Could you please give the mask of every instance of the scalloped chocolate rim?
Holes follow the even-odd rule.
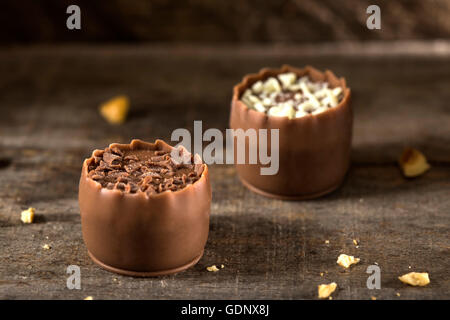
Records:
[[[319,117],[332,112],[335,112],[342,108],[349,101],[351,90],[347,86],[346,81],[344,77],[338,78],[332,71],[327,69],[323,72],[309,65],[303,68],[296,68],[289,65],[284,65],[280,68],[263,68],[257,73],[248,74],[244,76],[240,83],[234,86],[232,100],[240,103],[250,112],[254,112],[268,118],[273,118],[273,117],[248,107],[240,98],[243,92],[259,80],[265,80],[270,76],[290,72],[296,73],[299,76],[316,74],[314,75],[322,78],[330,84],[329,78],[333,81],[339,81],[343,91],[344,95],[338,105],[316,114],[308,114],[304,116],[296,118],[280,117],[276,117],[285,120],[292,121],[296,121],[314,117]]]
[[[153,198],[169,194],[177,194],[184,191],[188,190],[196,185],[200,182],[204,182],[208,169],[207,165],[203,163],[203,171],[199,179],[193,183],[185,186],[185,187],[179,190],[174,191],[170,190],[166,190],[160,193],[153,194],[149,195],[145,192],[140,190],[134,193],[126,193],[120,190],[116,189],[109,189],[105,188],[98,182],[88,177],[87,178],[88,170],[88,163],[93,160],[96,153],[105,151],[101,149],[95,149],[89,158],[85,159],[83,163],[82,170],[84,177],[88,182],[93,182],[96,188],[103,192],[112,192],[116,194],[129,196],[134,197],[143,195],[147,198]],[[128,144],[113,143],[108,146],[109,149],[114,147],[131,150],[138,149],[143,149],[145,148],[155,150],[171,150],[174,148],[162,140],[158,139],[153,143],[148,142],[138,139],[134,139]]]

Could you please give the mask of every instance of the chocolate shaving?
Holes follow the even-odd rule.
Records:
[[[122,157],[124,156],[124,152],[122,150],[117,147],[114,147],[110,149],[111,152]]]
[[[88,165],[88,177],[101,184],[103,187],[111,190],[116,189],[126,193],[144,192],[148,195],[160,193],[168,190],[173,191],[177,191],[199,180],[204,169],[203,164],[194,164],[194,157],[188,153],[185,149],[180,149],[179,154],[183,156],[183,161],[189,163],[177,163],[170,157],[170,151],[164,150],[124,150],[117,147],[113,147],[97,152],[93,159]]]
[[[169,153],[169,151],[163,150],[157,150],[154,152],[155,156],[165,155]]]
[[[135,161],[139,161],[139,158],[137,156],[133,155],[127,155],[129,156],[125,156],[124,159],[124,160]]]
[[[150,158],[151,161],[154,162],[158,162],[166,160],[170,159],[169,158],[167,155],[164,155],[160,156],[155,156]]]
[[[103,159],[110,167],[115,168],[118,166],[120,167],[120,164],[122,157],[114,154],[112,153],[107,153],[105,152],[103,156]]]

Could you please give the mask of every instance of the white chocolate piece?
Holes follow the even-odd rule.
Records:
[[[329,109],[326,107],[322,107],[324,106],[320,107],[316,109],[311,113],[315,115],[316,114],[317,114],[321,113]]]
[[[339,96],[342,91],[342,88],[341,87],[337,87],[333,89],[332,90],[332,94],[337,97]]]
[[[280,74],[279,73],[278,78],[282,84],[282,85],[284,89],[288,89],[296,80],[296,74],[291,72],[289,73]]]
[[[252,84],[251,88],[246,89],[241,97],[241,101],[245,103],[248,107],[260,112],[266,113],[270,116],[297,118],[311,114],[315,115],[324,112],[330,108],[338,106],[341,99],[343,90],[341,87],[329,88],[329,83],[325,82],[314,82],[307,76],[303,76],[298,78],[296,74],[292,72],[279,74],[275,77],[270,77],[265,80],[259,80]],[[277,100],[285,100],[290,91],[292,93],[285,102],[278,103]]]
[[[295,114],[295,118],[298,118],[303,117],[309,114],[307,113],[302,110],[298,110]]]
[[[286,116],[291,119],[295,117],[295,109],[289,104],[283,104],[271,108],[269,109],[268,114],[270,116],[282,117],[286,117]]]
[[[305,83],[309,81],[309,80],[307,76],[304,76],[298,79],[298,84],[303,83]]]
[[[327,106],[331,106],[331,102],[329,97],[327,97],[323,98],[321,101],[320,99],[320,103],[324,106],[329,107]]]
[[[328,90],[327,89],[326,93],[332,107],[334,107],[338,105],[338,101],[336,96],[332,94],[332,91]]]
[[[268,107],[274,104],[273,100],[269,98],[265,97],[267,98],[264,98],[262,102],[265,107]]]
[[[269,115],[267,116],[284,116],[279,114],[281,114],[280,107],[278,106],[274,106],[269,109],[267,114]]]
[[[250,95],[247,97],[248,99],[252,104],[261,103],[260,99],[256,96],[254,95]]]
[[[264,83],[264,91],[269,92],[267,93],[272,93],[276,92],[277,93],[281,91],[282,90],[280,85],[276,79],[272,77],[269,77]]]
[[[245,98],[251,95],[252,95],[252,91],[250,89],[246,89],[243,94],[242,97]]]
[[[259,80],[260,81],[255,82],[252,87],[252,90],[253,92],[258,94],[262,92],[264,87],[263,84],[263,82]]]
[[[328,89],[324,88],[319,90],[314,93],[315,97],[319,99],[322,98],[323,98],[327,96],[327,91],[329,91]]]
[[[255,103],[253,106],[255,110],[261,112],[265,112],[266,110],[266,109],[262,103]]]
[[[310,101],[306,101],[304,102],[298,106],[298,109],[306,113],[312,113],[315,109],[315,108],[311,103]]]
[[[320,104],[316,97],[311,93],[309,89],[306,85],[305,83],[301,83],[300,85],[304,95],[307,96],[312,105],[316,108],[320,107]]]
[[[294,84],[290,85],[287,89],[291,91],[297,91],[301,89],[301,88],[299,84]]]

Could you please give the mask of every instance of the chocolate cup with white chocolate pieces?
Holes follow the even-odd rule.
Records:
[[[274,175],[261,175],[261,168],[269,166],[260,164],[236,164],[236,169],[242,183],[251,190],[269,197],[291,200],[315,198],[333,191],[342,183],[349,167],[352,135],[352,128],[353,116],[350,104],[350,90],[347,86],[344,78],[338,78],[330,71],[322,72],[309,66],[300,69],[285,65],[279,69],[262,69],[259,73],[246,75],[242,81],[233,88],[230,119],[230,128],[247,130],[252,129],[267,129],[269,138],[272,129],[279,129],[279,171]],[[301,113],[299,109],[290,109],[285,113],[280,106],[281,112],[275,115],[269,114],[270,107],[258,110],[257,107],[247,105],[248,99],[248,89],[253,87],[268,86],[270,90],[277,90],[281,94],[275,96],[292,95],[296,93],[301,93],[300,78],[305,85],[309,82],[318,86],[318,90],[328,87],[331,91],[341,87],[339,96],[334,96],[337,100],[333,104],[319,105],[316,110]],[[299,85],[299,90],[291,93],[283,87],[289,87],[288,78],[285,83],[277,77],[287,74],[295,75]],[[256,150],[259,156],[259,145],[248,145],[253,142],[246,139],[245,151]],[[272,149],[270,137],[267,144],[269,155]],[[275,79],[280,87],[273,89],[276,84],[272,81],[267,79]],[[238,146],[235,137],[235,158]],[[298,98],[297,103],[305,102]],[[272,151],[276,152],[275,145]]]
[[[134,140],[129,144],[112,144],[104,150],[95,150],[90,158],[86,159],[83,164],[79,187],[79,200],[83,237],[89,254],[93,261],[109,271],[131,276],[158,276],[180,272],[196,264],[202,256],[209,232],[209,219],[212,194],[207,166],[197,160],[192,164],[175,161],[170,153],[175,149],[161,140],[157,140],[153,143],[147,143],[140,140]],[[178,151],[195,159],[183,148]]]

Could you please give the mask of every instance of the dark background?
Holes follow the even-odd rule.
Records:
[[[55,0],[22,0],[20,1],[3,1],[0,13],[0,43],[7,44],[15,43],[56,42],[158,42],[206,44],[211,43],[296,43],[345,40],[363,41],[370,40],[450,39],[450,0],[387,0],[383,1],[367,0],[273,0],[269,1],[239,0],[226,1],[198,0],[183,1],[167,0],[146,1],[142,0],[77,1]],[[66,7],[71,4],[78,4],[81,8],[82,31],[71,31],[66,28]],[[366,29],[366,8],[372,4],[380,5],[382,17],[382,31],[375,31]]]

